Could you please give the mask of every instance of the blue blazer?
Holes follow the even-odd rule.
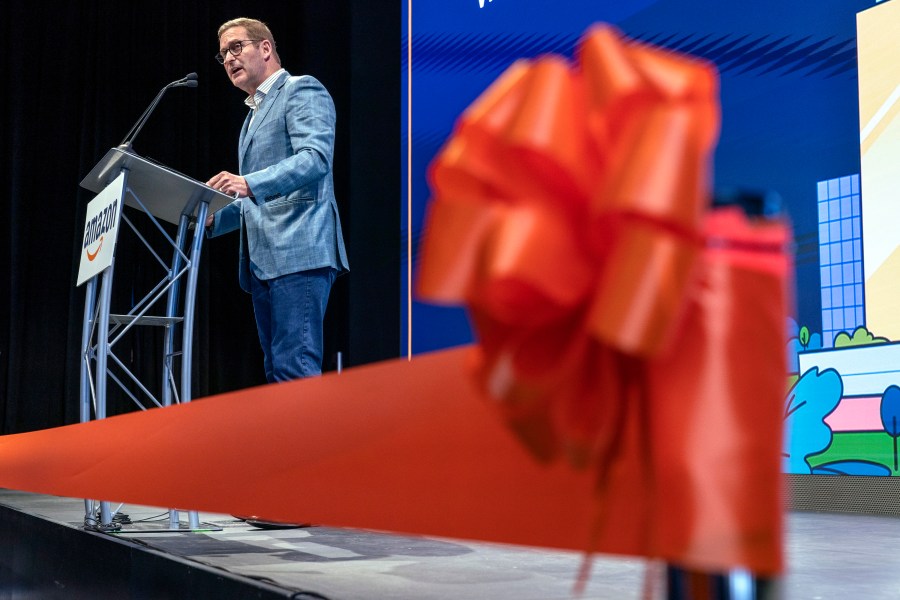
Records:
[[[335,110],[331,96],[318,80],[310,76],[291,76],[285,72],[274,83],[251,122],[252,111],[244,121],[239,140],[239,172],[246,180],[254,197],[237,199],[217,212],[209,235],[214,236],[238,229],[241,231],[239,278],[242,289],[250,291],[250,270],[264,280],[306,270],[332,266],[339,273],[349,269],[334,192],[332,170],[335,133]]]

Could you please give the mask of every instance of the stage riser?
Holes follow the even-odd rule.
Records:
[[[13,600],[146,599],[172,600],[177,599],[240,599],[269,600],[299,598],[296,593],[244,578],[231,577],[202,565],[140,547],[113,537],[59,524],[0,505],[0,600]]]

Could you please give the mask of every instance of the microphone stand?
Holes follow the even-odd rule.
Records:
[[[134,140],[149,118],[151,114],[167,90],[176,87],[187,87],[194,88],[198,86],[197,73],[191,73],[183,78],[172,82],[163,87],[151,103],[132,127],[117,147],[122,150],[130,151]]]

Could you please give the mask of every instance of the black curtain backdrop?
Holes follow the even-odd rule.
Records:
[[[0,294],[0,434],[22,432],[78,422],[79,358],[85,289],[75,285],[86,203],[94,196],[78,184],[110,147],[116,146],[163,85],[197,71],[199,88],[169,90],[134,144],[134,150],[203,182],[219,170],[237,171],[237,136],[246,111],[242,92],[232,86],[213,56],[217,50],[216,30],[223,21],[242,15],[267,21],[274,34],[283,65],[293,74],[312,74],[321,80],[334,97],[338,118],[334,171],[336,189],[352,271],[335,283],[326,319],[325,370],[335,369],[338,351],[348,367],[399,355],[400,197],[399,45],[401,22],[400,3],[359,0],[317,0],[266,2],[157,0],[149,3],[97,0],[63,3],[6,0],[0,30],[4,50],[0,61],[8,86],[0,98],[0,163],[6,167],[0,182],[6,217],[1,226],[0,271],[6,283]],[[265,383],[250,300],[237,284],[237,234],[205,241],[198,286],[193,375],[195,398]],[[116,257],[112,312],[123,312],[155,284],[163,272],[129,231],[122,229]],[[162,333],[143,327],[116,346],[116,354],[143,378],[155,379],[161,364]],[[134,410],[134,405],[109,384],[109,415]],[[125,208],[155,245],[160,239],[133,209]]]

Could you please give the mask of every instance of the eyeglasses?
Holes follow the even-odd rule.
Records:
[[[263,40],[237,40],[230,43],[227,48],[225,48],[215,55],[215,59],[221,64],[224,64],[228,52],[235,57],[239,56],[242,52],[243,48],[246,44],[255,43]]]

